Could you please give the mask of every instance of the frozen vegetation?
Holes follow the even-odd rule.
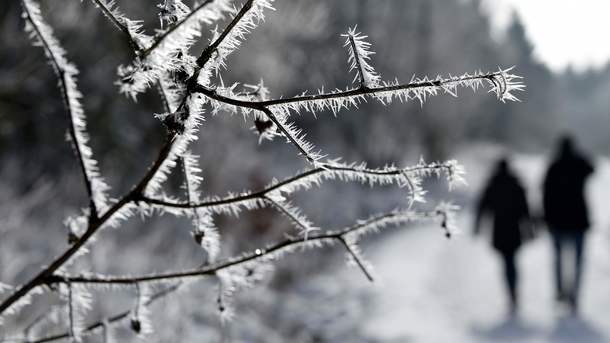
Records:
[[[2,18],[7,29],[0,33],[10,51],[27,51],[9,56],[16,74],[0,72],[0,87],[24,75],[26,90],[9,96],[17,114],[44,129],[11,136],[0,170],[0,315],[0,341],[160,341],[331,342],[476,341],[602,341],[609,336],[608,309],[608,221],[603,208],[610,182],[607,162],[601,159],[590,188],[596,223],[590,237],[582,319],[566,317],[554,308],[551,296],[549,243],[545,233],[521,251],[523,310],[518,320],[506,320],[498,264],[484,239],[474,240],[470,234],[472,202],[499,150],[488,144],[456,148],[465,135],[499,136],[497,140],[530,146],[549,139],[550,110],[540,111],[552,96],[540,94],[549,74],[532,60],[517,19],[503,42],[492,41],[477,1],[451,1],[440,7],[427,1],[388,1],[382,3],[350,0],[277,2],[265,0],[162,1],[143,9],[136,1],[67,1],[59,11],[54,3],[22,0],[21,7]],[[531,192],[531,205],[539,203],[539,179],[546,161],[538,155],[517,155],[515,161]],[[70,159],[69,146],[58,138],[66,131],[76,158]],[[518,77],[526,70],[528,93]],[[454,206],[445,199],[464,207],[456,219]],[[462,164],[466,166],[468,186],[464,189]],[[26,44],[28,36],[36,47],[14,48]],[[1,135],[12,130],[2,122]]]
[[[463,183],[463,168],[457,161],[425,162],[423,158],[413,164],[400,167],[392,163],[381,167],[370,167],[364,162],[344,162],[340,156],[330,156],[315,146],[295,120],[296,114],[338,113],[372,101],[386,106],[394,102],[419,102],[420,106],[433,97],[442,95],[456,97],[460,89],[485,90],[502,103],[518,101],[517,94],[526,87],[511,67],[489,72],[477,71],[456,76],[412,77],[409,82],[383,81],[372,65],[372,44],[354,26],[343,35],[350,73],[354,74],[353,84],[330,90],[304,91],[294,96],[273,98],[262,81],[254,85],[237,82],[226,85],[221,75],[231,67],[228,59],[263,21],[267,12],[274,10],[272,0],[249,0],[239,3],[223,0],[210,0],[192,3],[192,9],[180,0],[166,0],[158,5],[160,26],[153,34],[146,34],[141,22],[129,19],[113,1],[95,0],[91,1],[125,39],[132,51],[134,61],[118,66],[115,86],[134,101],[149,89],[155,92],[164,108],[153,116],[165,130],[164,140],[146,171],[125,191],[114,191],[104,177],[92,147],[83,102],[87,97],[79,90],[77,79],[79,71],[45,19],[39,3],[34,0],[21,0],[26,34],[44,53],[58,80],[59,97],[64,105],[68,124],[67,139],[71,143],[87,200],[81,209],[64,220],[67,245],[43,262],[36,272],[1,285],[5,295],[0,303],[0,322],[3,339],[32,342],[65,339],[77,342],[96,336],[108,340],[123,336],[114,332],[128,328],[139,338],[150,337],[162,323],[154,320],[154,304],[205,282],[214,284],[214,300],[207,307],[217,313],[222,328],[248,308],[239,309],[235,295],[267,280],[275,267],[286,256],[327,247],[340,247],[347,255],[349,264],[356,266],[370,282],[375,278],[359,244],[362,238],[386,229],[416,222],[435,222],[449,239],[454,233],[456,205],[442,201],[429,208],[417,206],[425,201],[425,181],[433,177],[445,179],[449,191]],[[201,193],[204,184],[202,159],[189,150],[199,138],[206,116],[236,115],[254,124],[260,142],[273,139],[287,142],[306,166],[288,177],[271,179],[256,189],[217,195]],[[128,220],[137,215],[145,221],[166,214],[191,222],[192,242],[200,248],[199,263],[173,266],[160,271],[154,264],[139,268],[135,266],[154,254],[142,245],[137,253],[130,252],[127,264],[131,269],[128,273],[98,272],[84,258],[105,245],[97,240],[104,232],[125,227]],[[332,229],[315,224],[293,200],[295,193],[321,187],[329,181],[364,184],[371,187],[393,186],[405,191],[403,203],[390,210],[359,219],[350,218],[351,223]],[[245,213],[264,209],[273,210],[286,218],[292,228],[283,232],[283,237],[260,244],[256,247],[228,253],[216,219],[229,215],[238,218]],[[95,311],[101,309],[98,294],[103,292],[115,302],[128,295],[133,305],[92,320]],[[204,28],[224,21],[223,29],[213,28],[203,50],[194,48]],[[178,193],[168,190],[171,179],[181,182]],[[215,146],[226,148],[232,141],[215,141]],[[114,249],[124,249],[116,239]]]

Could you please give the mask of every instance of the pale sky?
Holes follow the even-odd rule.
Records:
[[[534,46],[536,56],[555,70],[561,70],[570,65],[580,70],[590,67],[599,67],[605,65],[610,59],[610,0],[486,0],[486,6],[497,24],[502,25],[506,23],[510,17],[512,7],[518,13],[525,25],[528,37]]]

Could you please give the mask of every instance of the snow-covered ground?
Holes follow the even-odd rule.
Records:
[[[518,318],[511,319],[507,316],[505,295],[501,278],[500,261],[484,237],[473,238],[471,234],[472,210],[464,208],[460,221],[464,233],[447,241],[438,228],[428,227],[395,231],[366,249],[366,254],[375,267],[378,280],[374,286],[362,281],[356,270],[348,270],[349,287],[371,287],[372,299],[363,323],[365,335],[375,341],[392,342],[483,342],[496,341],[519,342],[610,342],[610,220],[606,205],[610,199],[610,160],[596,160],[597,171],[588,188],[588,195],[595,224],[588,236],[581,302],[581,313],[579,317],[571,316],[554,304],[551,266],[552,253],[548,236],[545,232],[522,248],[519,255],[521,308]],[[539,199],[540,180],[547,164],[542,158],[533,156],[515,156],[513,160],[516,169],[529,189],[532,207]],[[470,169],[470,188],[475,193],[487,177],[487,171],[480,167],[493,161],[484,158],[493,154],[472,154],[460,160]]]

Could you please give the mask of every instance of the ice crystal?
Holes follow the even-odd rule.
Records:
[[[353,81],[355,82],[359,80],[361,86],[372,88],[379,86],[381,79],[380,75],[376,73],[373,67],[369,64],[371,55],[375,53],[370,50],[371,44],[366,41],[367,36],[357,32],[357,28],[354,27],[349,29],[348,33],[341,35],[346,38],[344,46],[348,48],[348,61],[350,65],[349,71],[354,71],[355,69],[356,75]]]
[[[164,1],[156,6],[160,9],[159,15],[161,27],[163,28],[164,24],[171,25],[185,18],[190,12],[190,8],[180,0],[162,0]]]

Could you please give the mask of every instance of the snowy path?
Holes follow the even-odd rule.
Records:
[[[610,198],[610,164],[606,163],[596,180],[591,196],[598,208],[593,211],[598,224],[588,237],[581,303],[581,316],[577,318],[562,314],[555,306],[553,298],[550,243],[546,232],[525,246],[519,254],[521,307],[518,320],[507,320],[503,285],[501,279],[499,260],[484,237],[473,238],[469,233],[472,221],[469,210],[463,210],[462,226],[465,233],[451,240],[446,240],[438,228],[422,228],[395,231],[366,249],[366,254],[375,267],[378,280],[377,285],[371,288],[372,300],[364,323],[366,335],[375,340],[386,342],[484,342],[495,341],[518,342],[610,342],[610,233],[603,200]],[[371,287],[359,280],[351,280],[352,287]],[[525,182],[531,184],[540,173],[531,172]],[[532,164],[524,159],[517,161],[519,165]],[[350,279],[359,277],[355,271],[351,271]]]
[[[383,241],[368,254],[376,269],[380,282],[374,289],[374,305],[370,310],[366,326],[368,336],[391,342],[483,342],[501,340],[527,342],[572,342],[576,336],[578,342],[610,342],[610,253],[605,242],[599,240],[599,235],[592,235],[589,240],[588,263],[584,278],[581,320],[559,314],[554,306],[550,270],[551,253],[547,237],[543,236],[528,244],[521,252],[518,263],[521,269],[521,313],[518,321],[507,321],[504,295],[500,277],[499,261],[483,239],[474,240],[465,234],[450,241],[445,240],[441,233],[431,228],[421,228],[410,231],[399,232]]]

